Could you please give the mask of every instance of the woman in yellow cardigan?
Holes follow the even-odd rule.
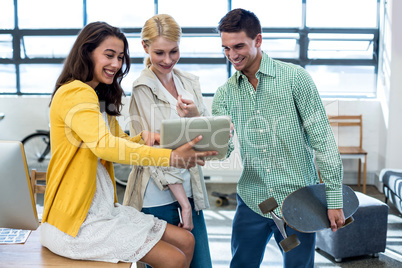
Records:
[[[43,220],[41,228],[41,244],[55,253],[69,258],[113,262],[133,262],[142,261],[154,267],[189,267],[193,255],[194,239],[190,232],[149,215],[144,214],[131,207],[118,205],[112,162],[135,165],[190,167],[204,163],[203,158],[216,152],[197,152],[192,149],[193,144],[189,143],[175,150],[153,148],[149,146],[159,141],[159,135],[145,131],[132,139],[122,131],[116,119],[121,110],[121,98],[124,93],[120,85],[121,79],[128,73],[130,64],[127,39],[120,30],[103,22],[95,22],[87,25],[79,34],[66,60],[52,96],[50,111],[52,157],[47,172],[47,186],[44,203]],[[192,142],[200,141],[200,137]]]

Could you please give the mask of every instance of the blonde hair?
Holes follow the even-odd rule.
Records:
[[[146,21],[142,29],[141,33],[141,37],[144,42],[146,46],[149,46],[156,37],[163,37],[171,41],[179,42],[182,33],[181,28],[175,20],[170,15],[164,14],[159,14],[152,17]],[[148,67],[152,64],[149,57],[145,58],[145,65]]]

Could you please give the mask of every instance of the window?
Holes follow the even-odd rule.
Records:
[[[132,64],[129,75],[122,80],[122,85],[127,94],[131,93],[132,82],[137,78],[144,67],[143,62],[146,55],[141,44],[140,33],[145,21],[155,14],[167,13],[173,16],[182,28],[183,34],[180,45],[181,58],[177,67],[199,76],[203,95],[213,95],[218,87],[224,83],[235,70],[227,61],[222,50],[220,37],[216,30],[218,23],[228,10],[240,7],[252,11],[259,17],[263,30],[263,42],[262,49],[272,58],[300,65],[310,72],[322,97],[348,97],[371,98],[376,97],[376,85],[378,69],[379,25],[379,0],[343,0],[331,1],[309,0],[285,0],[277,1],[255,0],[207,0],[199,1],[177,0],[116,0],[112,6],[108,0],[71,0],[67,1],[39,0],[3,0],[0,13],[0,78],[3,82],[0,86],[0,94],[51,94],[56,80],[61,70],[63,62],[74,42],[77,34],[84,25],[94,21],[105,21],[112,25],[122,28],[128,39]]]
[[[269,54],[272,58],[293,59],[298,58],[300,53],[300,40],[298,34],[290,33],[263,33],[262,35],[263,37],[262,50]]]
[[[16,73],[15,66],[11,64],[0,64],[0,81],[2,81],[0,84],[0,92],[9,93],[15,93],[16,84]]]
[[[57,79],[61,72],[62,68],[62,64],[20,64],[21,88],[21,93],[29,94],[38,93],[49,93],[53,92],[55,85]]]
[[[0,36],[0,59],[12,59],[13,55],[12,36],[11,34],[3,34],[1,35]]]
[[[14,5],[13,0],[3,0],[1,4],[0,15],[0,24],[3,29],[13,29],[14,27]]]
[[[226,68],[227,68],[225,64],[181,64],[179,61],[178,68],[185,70],[196,75],[200,78],[201,89],[204,95],[212,95],[216,92],[217,88],[225,83],[227,79],[227,72]]]
[[[373,34],[308,34],[309,40],[308,57],[314,59],[340,59],[344,58],[349,59],[372,59],[374,51],[374,46],[373,42],[374,36]]]
[[[341,97],[347,97],[360,98],[364,97],[371,98],[376,97],[376,72],[374,66],[360,66],[338,65],[307,65],[306,69],[310,74],[320,92],[321,96],[338,98]]]
[[[310,27],[337,28],[375,28],[378,26],[377,17],[378,10],[377,9],[377,0],[341,0],[333,1],[311,0],[307,0],[306,8],[307,18],[307,26]]]
[[[168,14],[172,16],[182,28],[185,27],[216,27],[221,18],[228,10],[228,2],[221,0],[205,0],[199,1],[177,0],[158,0],[158,14]]]
[[[180,42],[180,51],[181,57],[192,58],[222,58],[223,54],[221,44],[221,40],[219,36],[202,36],[200,37],[188,35],[183,35]]]
[[[83,12],[82,0],[57,1],[51,0],[17,0],[18,18],[19,28],[24,29],[28,29],[71,28],[80,28],[84,25],[82,16]]]
[[[303,6],[302,5],[303,1],[299,0],[291,0],[271,1],[249,0],[246,1],[242,0],[232,0],[232,9],[241,8],[249,10],[256,14],[260,21],[262,28],[300,28],[302,25]]]
[[[21,40],[21,59],[28,58],[63,58],[67,57],[69,51],[73,45],[75,40],[75,36],[59,36],[23,36]]]
[[[146,20],[154,15],[154,0],[143,0],[139,1],[127,0],[118,0],[114,1],[106,0],[87,0],[87,12],[88,22],[99,21],[104,21],[116,27],[124,28],[128,28],[137,27],[141,28]]]

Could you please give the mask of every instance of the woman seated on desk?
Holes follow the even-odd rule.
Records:
[[[52,96],[50,112],[52,157],[47,171],[47,187],[44,200],[43,223],[41,227],[41,244],[55,253],[72,259],[93,260],[111,262],[134,262],[141,261],[156,267],[189,267],[193,255],[194,239],[190,232],[149,215],[143,214],[132,207],[119,205],[117,199],[112,162],[145,166],[149,165],[182,167],[183,159],[191,166],[205,163],[199,157],[217,154],[213,152],[195,152],[190,142],[175,150],[153,148],[143,144],[152,145],[160,139],[158,135],[145,131],[131,138],[124,133],[117,122],[116,116],[120,114],[122,90],[120,83],[123,76],[127,74],[130,66],[127,41],[123,33],[118,29],[102,22],[95,22],[87,25],[79,34],[67,59]],[[198,142],[199,137],[192,142]]]

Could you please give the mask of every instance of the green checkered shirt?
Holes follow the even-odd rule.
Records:
[[[270,197],[274,197],[280,206],[274,211],[281,216],[280,207],[285,197],[292,192],[304,186],[320,183],[314,160],[315,157],[322,179],[326,186],[327,201],[329,209],[342,208],[342,181],[343,167],[331,127],[317,89],[310,75],[301,67],[292,64],[274,60],[264,53],[256,77],[259,82],[255,91],[245,75],[238,71],[222,86],[216,92],[212,106],[212,115],[231,115],[239,141],[243,167],[243,171],[237,186],[237,192],[246,204],[254,211],[262,215],[259,209],[258,204]],[[233,142],[229,145],[228,157],[233,149]]]

